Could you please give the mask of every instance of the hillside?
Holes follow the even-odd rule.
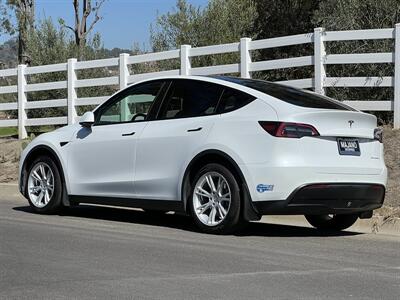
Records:
[[[4,69],[16,67],[18,63],[17,60],[17,39],[11,39],[0,45],[0,69]],[[108,48],[102,48],[100,51],[99,56],[105,58],[118,57],[120,53],[127,53],[132,54],[132,51],[128,49],[118,48],[106,49]],[[36,63],[32,62],[33,66]]]
[[[11,39],[0,45],[0,69],[3,69],[15,67],[17,64],[17,43],[15,39]]]

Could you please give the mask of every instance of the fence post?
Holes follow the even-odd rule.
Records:
[[[191,47],[190,45],[181,45],[180,54],[180,59],[181,63],[180,70],[180,75],[190,75],[190,71],[191,65],[190,58],[189,54]]]
[[[314,31],[314,92],[324,95],[325,93],[324,86],[326,75],[325,67],[324,63],[326,54],[325,50],[324,39],[324,34],[325,28],[315,28]]]
[[[77,78],[75,70],[75,65],[78,59],[74,58],[69,58],[67,64],[68,82],[67,87],[68,97],[67,101],[68,111],[68,124],[74,124],[76,120],[77,116],[75,105],[76,100],[77,98],[77,94],[76,90],[75,85]]]
[[[119,85],[120,89],[125,89],[128,85],[129,76],[130,74],[128,66],[128,62],[129,54],[125,53],[121,53],[119,59]],[[124,99],[121,103],[121,115],[125,119],[120,121],[125,121],[129,119],[130,110],[128,104],[128,99]]]
[[[252,39],[248,38],[241,38],[240,41],[240,76],[243,78],[251,78],[251,75],[249,69],[251,61],[251,57],[249,49],[249,45]]]
[[[23,139],[27,138],[27,132],[25,127],[25,123],[27,119],[27,116],[25,108],[27,100],[26,91],[26,86],[27,84],[25,75],[25,71],[26,65],[18,65],[17,73],[18,87],[18,133],[19,139]]]
[[[130,73],[128,67],[128,62],[129,54],[125,53],[121,53],[119,59],[119,88],[122,89],[126,88],[128,86],[128,82]]]
[[[394,61],[395,65],[394,94],[394,104],[393,108],[394,112],[394,128],[399,130],[400,126],[400,23],[399,23],[395,25],[395,57]]]

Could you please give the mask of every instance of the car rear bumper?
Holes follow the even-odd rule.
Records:
[[[361,184],[374,184],[386,186],[387,180],[387,169],[382,161],[377,161],[374,167],[370,166],[349,166],[345,167],[327,166],[318,166],[307,167],[303,165],[295,166],[290,165],[286,166],[269,166],[261,164],[241,165],[241,168],[246,180],[251,196],[253,202],[265,201],[282,200],[288,199],[298,188],[307,185],[318,183],[336,183],[344,184],[348,183]],[[260,185],[270,187],[262,192],[256,188]]]
[[[378,184],[348,183],[319,183],[315,184],[307,184],[296,189],[286,200],[274,201],[257,201],[253,203],[255,209],[260,215],[275,214],[344,214],[368,212],[381,207],[383,203],[385,194],[385,186]]]

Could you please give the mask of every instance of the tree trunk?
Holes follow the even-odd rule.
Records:
[[[86,40],[85,38],[81,38],[79,41],[78,48],[78,54],[79,60],[83,60],[84,58],[84,49],[86,45]]]
[[[101,18],[99,14],[100,9],[105,0],[99,0],[95,2],[95,6],[92,8],[92,0],[82,0],[82,16],[80,13],[80,0],[73,0],[73,4],[75,17],[75,22],[74,26],[68,26],[64,24],[63,26],[73,31],[75,39],[75,43],[78,50],[78,57],[81,61],[84,57],[84,52],[88,35],[92,31],[94,26]],[[94,13],[94,18],[88,27],[87,22],[88,18],[91,13]]]
[[[28,52],[27,46],[27,42],[30,31],[34,29],[34,20],[35,16],[34,13],[34,9],[35,5],[34,0],[16,0],[14,3],[18,25],[18,60],[19,64],[23,64],[30,65],[31,63],[31,59]]]

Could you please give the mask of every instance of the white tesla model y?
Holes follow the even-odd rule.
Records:
[[[212,233],[225,233],[233,231],[242,221],[259,220],[263,214],[304,214],[310,224],[320,229],[341,230],[349,227],[359,218],[371,218],[373,210],[381,207],[384,199],[387,174],[383,156],[382,133],[377,127],[376,117],[353,109],[339,102],[317,94],[265,81],[227,77],[170,76],[139,82],[115,94],[93,111],[84,114],[79,124],[70,125],[39,136],[23,151],[20,164],[20,190],[37,213],[54,213],[63,207],[83,203],[136,207],[152,212],[180,211],[190,215],[201,230]]]

